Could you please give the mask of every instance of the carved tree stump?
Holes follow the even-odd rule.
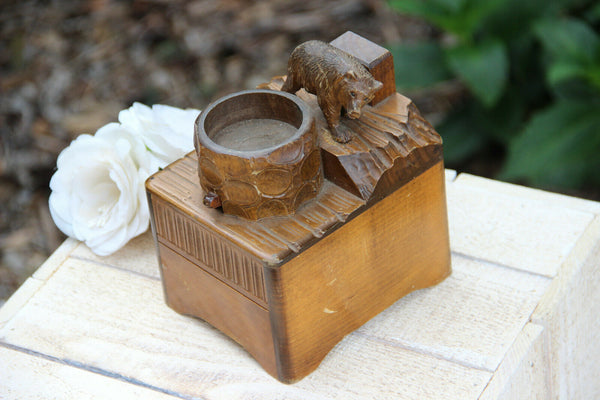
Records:
[[[322,183],[321,160],[312,110],[300,99],[286,93],[263,90],[250,90],[236,93],[225,97],[206,108],[195,123],[195,142],[198,158],[200,184],[206,192],[205,204],[222,205],[223,212],[254,220],[272,216],[293,214],[299,206],[316,196]]]

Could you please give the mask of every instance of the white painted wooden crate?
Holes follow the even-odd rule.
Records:
[[[453,171],[446,172],[453,274],[438,286],[409,294],[339,343],[316,371],[295,385],[282,385],[267,374],[242,348],[208,324],[176,314],[164,304],[153,241],[149,233],[138,238],[115,255],[102,258],[94,256],[84,245],[69,238],[0,310],[0,399],[40,398],[81,399],[105,398],[294,399],[599,399],[600,392],[600,204],[462,174],[455,179]]]

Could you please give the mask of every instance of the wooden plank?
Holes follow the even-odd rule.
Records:
[[[596,214],[600,214],[600,202],[593,201],[565,195],[528,187],[485,178],[461,172],[455,180],[462,185],[474,187],[478,189],[492,193],[504,194],[529,200],[533,200],[542,204],[549,204]]]
[[[0,309],[0,328],[13,318],[34,295],[45,282],[32,278],[28,278]]]
[[[61,359],[72,359],[94,368],[105,370],[120,376],[133,377],[145,383],[177,391],[201,390],[214,384],[244,380],[250,375],[252,380],[265,382],[272,379],[234,342],[206,323],[177,314],[164,304],[161,282],[121,270],[77,259],[69,259],[25,307],[0,330],[0,341]]]
[[[164,400],[177,398],[155,390],[115,379],[36,356],[27,354],[7,348],[0,347],[0,399],[24,399],[35,400],[58,399],[65,400],[135,398],[157,400]]]
[[[475,261],[454,254],[452,260],[453,274],[437,286],[412,293],[400,300],[358,330],[361,334],[455,362],[491,372],[495,370],[529,318],[550,283],[550,279],[543,277]]]
[[[160,282],[140,275],[77,259],[69,259],[19,312],[0,331],[0,341],[58,358],[75,360],[86,365],[186,396],[202,396],[206,393],[217,393],[235,388],[271,386],[263,398],[279,392],[271,388],[281,388],[287,393],[294,390],[295,398],[302,398],[307,391],[319,398],[363,398],[378,392],[401,393],[404,399],[447,398],[448,394],[456,398],[471,398],[482,391],[490,377],[491,373],[398,347],[393,343],[383,345],[384,341],[359,334],[351,334],[335,348],[316,372],[294,386],[285,386],[275,381],[238,345],[204,322],[178,315],[164,305]]]
[[[79,242],[73,239],[67,239],[38,269],[31,277],[27,279],[11,297],[4,303],[0,305],[0,328],[10,320],[29,300],[52,275],[59,267],[70,255],[77,246],[79,246]]]
[[[202,397],[208,399],[289,399],[293,400],[362,399],[380,398],[385,399],[421,400],[430,399],[475,399],[491,377],[489,372],[463,367],[445,360],[436,359],[419,353],[398,349],[392,345],[369,339],[360,335],[352,334],[334,348],[317,371],[296,384],[286,385],[274,381],[268,384],[241,382],[215,386],[202,393]]]
[[[561,267],[557,276],[532,316],[532,321],[545,327],[550,335],[550,356],[554,398],[577,399],[600,399],[600,367],[598,361],[600,357],[600,345],[598,339],[600,327],[600,216],[597,216],[581,237],[574,249]]]
[[[474,398],[490,379],[490,374],[486,371],[469,368],[448,361],[398,347],[394,344],[356,334],[348,335],[326,358],[318,370],[293,386],[332,399],[366,399],[370,398],[411,399],[465,399]]]
[[[43,264],[36,270],[32,276],[33,278],[44,281],[50,278],[52,275],[72,253],[80,244],[80,242],[71,238],[67,238]]]
[[[543,327],[539,325],[528,323],[519,335],[507,353],[479,400],[540,399],[551,399],[551,390],[548,353],[547,352],[547,339]]]
[[[109,265],[144,275],[156,279],[160,279],[160,273],[155,242],[149,229],[148,231],[133,239],[124,247],[118,251],[108,256],[101,257],[96,255],[83,243],[74,250],[72,256],[79,259],[92,261],[97,263]]]
[[[554,277],[581,234],[592,220],[593,214],[568,208],[561,202],[547,202],[544,197],[539,199],[519,197],[511,194],[509,190],[494,191],[469,184],[461,183],[460,175],[454,183],[447,185],[450,237],[452,251],[526,271],[550,277]]]

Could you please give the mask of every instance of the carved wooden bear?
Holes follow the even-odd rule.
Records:
[[[290,57],[288,63],[287,78],[281,90],[291,93],[294,93],[303,88],[308,92],[316,95],[318,102],[327,122],[333,138],[340,143],[347,143],[351,138],[350,134],[343,129],[339,128],[340,116],[343,109],[349,118],[356,119],[360,117],[362,107],[373,99],[375,92],[382,87],[382,83],[374,79],[370,73],[357,59],[343,51],[325,42],[313,40],[304,43],[295,48]]]

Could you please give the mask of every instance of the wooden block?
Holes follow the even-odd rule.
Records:
[[[389,96],[396,93],[395,79],[393,62],[393,58],[390,52],[386,49],[350,31],[348,31],[329,43],[334,46],[357,58],[371,73],[375,79],[383,83],[383,87],[377,93],[371,105],[375,105]]]
[[[57,398],[65,400],[124,398],[133,399],[165,400],[178,398],[149,388],[135,385],[123,379],[122,381],[98,374],[98,370],[93,372],[56,362],[40,357],[5,348],[0,347],[0,381],[0,399],[44,399]]]
[[[167,301],[176,311],[200,317],[218,327],[241,344],[273,375],[286,382],[295,381],[314,370],[332,347],[346,335],[410,291],[437,283],[449,275],[450,269],[444,189],[444,171],[441,161],[390,195],[366,209],[364,202],[328,182],[319,197],[293,216],[254,222],[244,221],[203,206],[201,200],[203,194],[190,169],[182,167],[181,163],[195,163],[192,154],[152,177],[148,182],[155,232],[160,248],[161,266]],[[186,297],[182,296],[185,285],[194,288],[194,282],[202,286],[229,287],[230,295],[210,290],[188,291]],[[260,324],[266,311],[271,327]],[[250,330],[248,321],[254,318],[259,326]]]
[[[353,140],[344,145],[334,141],[327,131],[327,124],[314,96],[301,90],[297,93],[313,111],[325,178],[320,193],[291,215],[249,221],[204,206],[202,200],[206,194],[198,183],[196,154],[190,154],[149,178],[146,184],[167,302],[176,311],[206,320],[240,343],[274,376],[285,382],[294,382],[312,372],[337,342],[401,297],[414,290],[436,284],[451,274],[441,139],[408,98],[396,93],[374,107],[366,106],[359,120],[345,120],[340,123],[353,133]],[[280,90],[283,80],[275,77],[264,89]],[[194,285],[214,288],[201,291],[183,290]],[[256,319],[256,327],[249,326]]]

